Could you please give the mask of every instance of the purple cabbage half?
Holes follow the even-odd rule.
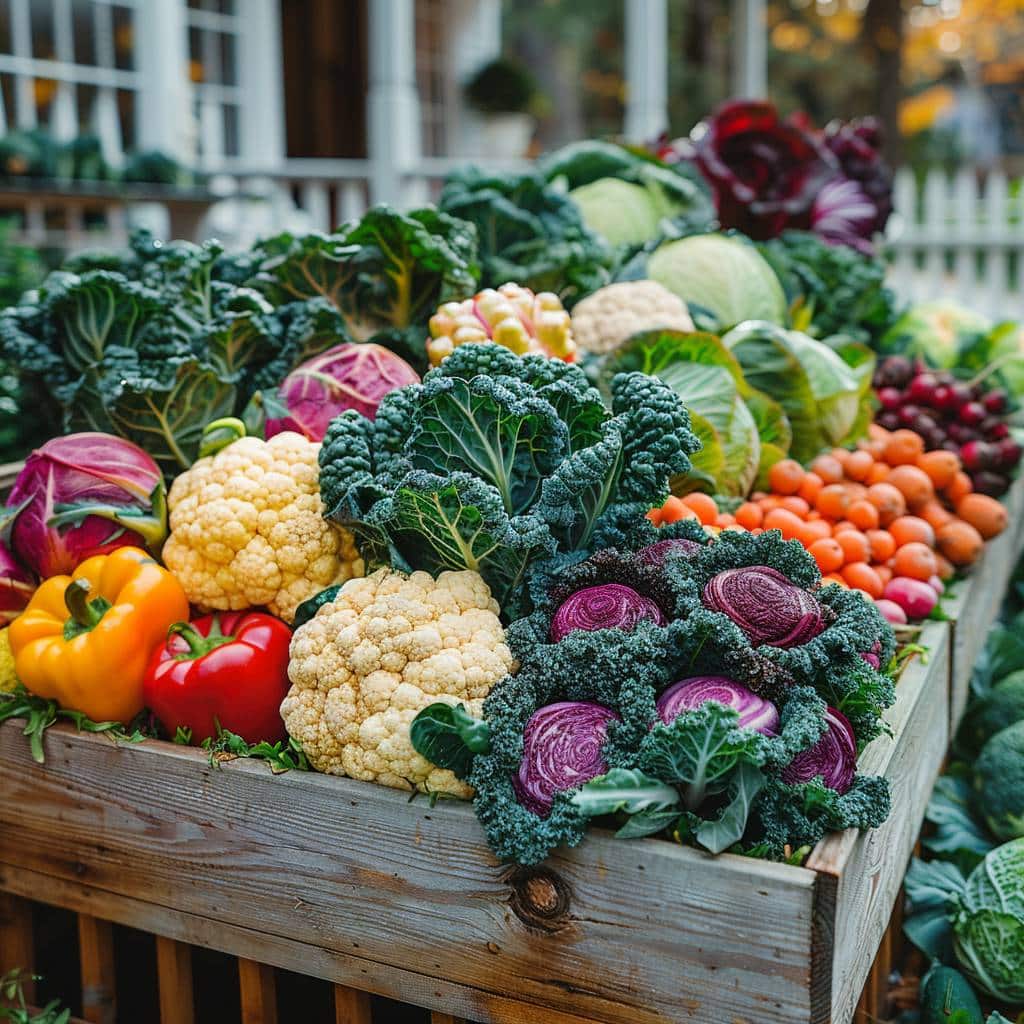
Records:
[[[29,456],[12,489],[4,515],[4,526],[16,557],[42,578],[71,573],[84,559],[125,546],[139,546],[158,554],[167,532],[166,496],[162,474],[155,461],[138,446],[120,437],[96,432],[85,432],[52,439]]]
[[[0,628],[6,626],[24,610],[36,588],[35,581],[30,573],[19,563],[6,545],[0,542]]]
[[[395,389],[419,382],[420,378],[413,368],[396,354],[378,344],[343,342],[301,364],[287,376],[278,391],[277,398],[284,410],[283,414],[267,419],[264,435],[268,438],[285,431],[295,431],[316,442],[322,441],[331,420],[351,408],[372,421],[382,397]]]
[[[575,630],[593,631],[611,628],[633,630],[641,620],[650,620],[659,625],[665,625],[665,616],[656,602],[624,584],[606,583],[582,589],[574,593],[562,603],[554,614],[550,628],[550,639],[556,643]]]
[[[565,790],[574,789],[609,770],[602,753],[609,723],[621,720],[615,712],[600,704],[589,702],[561,702],[541,707],[531,716],[524,730],[524,750],[522,762],[513,783],[518,801],[535,815],[546,817],[551,811],[555,794]]]
[[[705,607],[725,614],[745,633],[754,646],[768,645],[783,648],[800,646],[820,634],[826,625],[820,604],[812,594],[795,584],[780,572],[768,566],[751,566],[725,570],[712,577],[704,587],[702,600]]]
[[[797,755],[783,771],[782,778],[786,783],[794,784],[812,781],[816,776],[821,776],[825,785],[842,795],[848,791],[854,779],[857,755],[854,731],[848,719],[838,710],[828,706],[825,714],[827,729],[819,741],[811,747]]]
[[[716,676],[689,677],[675,683],[662,693],[657,702],[657,712],[662,722],[669,725],[682,712],[695,710],[710,700],[735,710],[739,715],[738,727],[752,729],[769,736],[777,735],[780,721],[779,712],[773,703],[757,695],[743,685],[726,677]]]

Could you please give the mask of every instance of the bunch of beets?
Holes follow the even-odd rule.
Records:
[[[897,354],[879,362],[873,381],[881,407],[876,421],[886,429],[909,428],[922,436],[927,450],[945,449],[958,454],[977,492],[998,497],[1008,490],[1011,476],[1021,459],[1022,448],[1011,436],[1006,417],[1009,403],[1006,392],[1000,388],[985,389],[982,384],[958,380],[951,372],[931,369]]]

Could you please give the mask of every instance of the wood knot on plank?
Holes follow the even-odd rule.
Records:
[[[510,890],[509,903],[515,915],[529,927],[552,933],[560,931],[570,925],[569,913],[572,895],[569,884],[556,873],[545,868],[520,868],[513,868],[506,877]]]

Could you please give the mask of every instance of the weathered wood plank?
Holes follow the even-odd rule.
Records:
[[[31,904],[28,899],[0,891],[0,976],[15,970],[20,971],[24,977],[22,988],[26,1000],[30,1002],[35,998],[35,986],[32,976],[35,966]]]
[[[160,1024],[194,1024],[195,1017],[191,951],[189,945],[161,936],[157,936],[156,944],[160,1015]]]
[[[273,967],[245,958],[239,958],[238,963],[239,972],[241,1016],[242,1024],[277,1024],[278,1018],[276,992],[276,979]]]
[[[1003,601],[1009,580],[1024,549],[1024,476],[1014,486],[1006,498],[1010,525],[1005,532],[987,544],[981,557],[969,576],[955,585],[954,593],[950,600],[943,603],[946,612],[953,621],[953,640],[951,664],[950,736],[954,734],[966,708],[972,671]]]
[[[886,775],[890,781],[893,809],[889,818],[881,827],[862,834],[852,830],[827,838],[813,852],[806,865],[820,874],[821,898],[834,902],[834,957],[831,974],[830,1018],[826,1008],[816,1008],[819,1019],[844,1024],[851,1020],[873,960],[886,931],[910,856],[922,823],[925,806],[946,753],[948,720],[949,631],[945,623],[927,623],[922,633],[922,641],[929,649],[927,665],[918,659],[908,666],[897,687],[897,702],[887,715],[897,741],[883,736],[870,745],[861,757],[861,771]]]
[[[8,889],[28,872],[47,878],[48,901],[99,902],[110,919],[143,918],[147,929],[481,1022],[584,1019],[639,1024],[723,1015],[748,1022],[807,1021],[813,872],[727,856],[717,859],[658,840],[623,843],[595,834],[580,849],[555,856],[542,871],[510,873],[492,858],[469,806],[408,801],[405,794],[358,782],[297,773],[274,777],[261,765],[238,762],[211,769],[202,753],[155,742],[125,747],[59,727],[49,732],[46,766],[33,766],[17,725],[0,726],[0,774],[11,797],[0,804],[0,885]],[[58,880],[96,891],[94,901],[59,896]],[[529,893],[549,894],[554,909],[531,907]],[[261,943],[238,946],[239,931],[259,933]],[[785,943],[764,921],[786,920]]]
[[[113,931],[110,923],[85,914],[78,914],[78,924],[82,994],[82,1016],[92,1024],[116,1024],[116,976]]]
[[[433,1012],[430,1017],[430,1024],[469,1024],[463,1018],[459,1018],[447,1013]]]
[[[334,985],[334,1003],[336,1024],[372,1024],[371,1001],[368,993],[346,986]]]

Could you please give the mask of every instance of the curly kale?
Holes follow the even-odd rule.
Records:
[[[884,262],[867,256],[848,246],[829,245],[810,232],[786,231],[781,237],[759,244],[759,248],[782,282],[790,307],[794,327],[817,338],[841,335],[853,341],[871,344],[879,339],[898,318],[900,312],[897,296],[885,285],[886,267]]]
[[[825,695],[844,697],[845,687],[853,684],[829,682],[837,678],[879,676],[870,670],[860,655],[877,647],[881,664],[887,664],[895,649],[894,633],[872,603],[866,601],[857,593],[832,585],[820,587],[820,574],[813,560],[797,541],[784,541],[776,530],[758,536],[737,532],[723,532],[715,542],[681,565],[680,571],[688,577],[684,584],[685,598],[694,607],[703,607],[702,595],[708,582],[721,571],[750,566],[767,566],[778,571],[798,586],[811,591],[822,609],[825,626],[820,633],[800,645],[786,648],[767,645],[755,646],[745,636],[742,643],[755,658],[787,678],[813,686]],[[864,690],[848,699],[859,740],[869,720],[876,723],[878,715],[869,711],[871,704],[880,709],[892,704],[892,687],[877,681],[861,686],[873,687],[873,697]],[[724,623],[731,621],[724,613],[713,613]],[[878,733],[873,725],[868,728],[868,740]]]
[[[463,345],[420,383],[385,395],[373,423],[349,412],[331,423],[320,453],[321,493],[330,518],[352,530],[367,562],[429,570],[474,569],[483,575],[509,621],[528,608],[526,573],[537,562],[557,554],[592,552],[592,539],[608,520],[620,527],[624,503],[636,517],[666,496],[670,475],[685,470],[697,445],[683,405],[663,383],[633,373],[614,380],[616,399],[610,412],[580,369],[536,355],[518,357],[498,344]]]
[[[825,786],[820,778],[804,783],[788,784],[778,779],[771,779],[760,794],[754,808],[755,844],[762,844],[777,858],[783,857],[785,849],[814,845],[830,832],[853,828],[866,829],[878,827],[887,819],[891,809],[891,797],[887,779],[876,776],[856,776],[849,790],[842,794]]]
[[[484,704],[484,721],[491,747],[469,752],[449,730],[439,742],[416,747],[426,756],[430,750],[458,751],[460,764],[471,764],[470,781],[477,789],[475,808],[496,853],[503,858],[533,864],[557,845],[579,843],[591,818],[615,822],[622,837],[662,833],[715,852],[744,847],[778,859],[835,829],[877,826],[889,812],[887,781],[857,776],[845,794],[828,788],[819,779],[792,785],[782,781],[791,763],[819,743],[827,729],[826,708],[836,708],[848,717],[860,750],[884,730],[883,712],[895,699],[892,679],[872,669],[859,655],[875,645],[885,660],[893,645],[889,629],[861,611],[866,603],[857,595],[831,587],[819,590],[817,569],[773,532],[757,537],[729,534],[661,561],[644,561],[638,552],[603,550],[582,559],[567,551],[536,564],[529,575],[531,613],[508,626],[505,638],[519,665],[518,674],[502,679]],[[520,804],[514,782],[524,755],[524,730],[534,711],[561,701],[591,701],[604,705],[622,719],[610,725],[602,756],[608,772],[571,791],[557,792],[548,817]],[[821,601],[832,621],[798,648],[755,647],[733,619],[701,604],[703,585],[721,570],[750,565],[772,566]],[[697,677],[724,677],[772,700],[779,713],[778,729],[771,736],[738,727],[739,712],[711,702],[663,724],[655,711],[658,696],[676,682]],[[629,628],[575,628],[562,636],[551,628],[564,602],[581,591],[609,584],[628,587],[660,609],[663,620],[623,618]]]

